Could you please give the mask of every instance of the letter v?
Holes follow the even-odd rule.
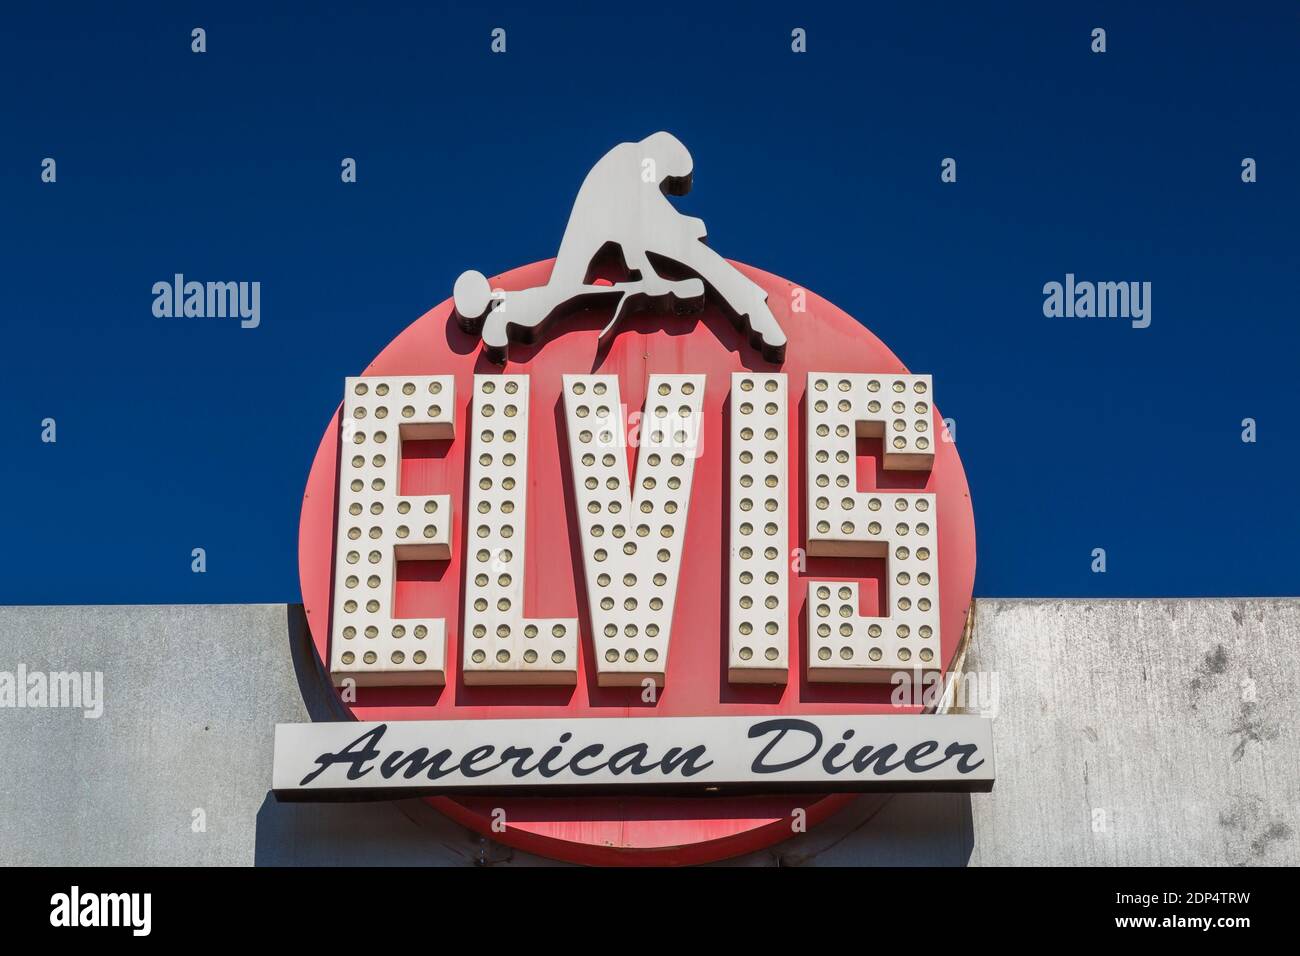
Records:
[[[564,375],[564,395],[568,438],[574,481],[599,686],[636,686],[648,678],[663,686],[694,468],[700,441],[705,375],[651,375],[645,411],[639,430],[639,449],[634,490],[629,489],[625,430],[617,376],[608,375]]]

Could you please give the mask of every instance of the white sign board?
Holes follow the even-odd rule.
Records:
[[[773,715],[756,717],[625,718],[411,721],[380,723],[343,722],[277,725],[275,741],[273,787],[278,798],[306,800],[419,796],[423,794],[528,791],[545,793],[656,790],[663,792],[889,791],[989,791],[995,778],[990,720],[964,715],[799,716]]]

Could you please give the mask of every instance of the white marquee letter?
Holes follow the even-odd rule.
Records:
[[[529,375],[476,375],[473,399],[468,524],[465,622],[462,639],[465,684],[575,684],[577,679],[577,619],[526,619],[523,608],[526,543],[529,410]]]
[[[786,374],[733,373],[731,379],[729,608],[728,677],[732,682],[785,684],[788,671],[788,609],[787,454],[789,433]]]
[[[885,557],[889,613],[876,619],[858,615],[859,584],[810,581],[808,592],[809,679],[813,681],[889,681],[892,671],[915,668],[939,668],[939,594],[935,494],[856,490],[856,437],[882,437],[884,468],[894,470],[929,470],[934,460],[932,386],[929,375],[809,373],[807,394],[807,468],[805,493],[809,530],[809,555]]]
[[[406,439],[448,439],[454,437],[454,379],[450,376],[392,376],[347,378],[342,417],[338,515],[334,555],[334,603],[331,631],[331,672],[336,686],[351,677],[358,685],[445,684],[445,619],[394,619],[396,564],[402,560],[449,560],[452,518],[450,495],[409,497],[399,496],[401,444]]]
[[[582,539],[584,567],[599,686],[640,685],[645,677],[663,685],[695,460],[699,445],[705,375],[651,375],[644,419],[640,422],[635,494],[629,494],[624,425],[616,375],[564,375],[564,393],[569,444]]]

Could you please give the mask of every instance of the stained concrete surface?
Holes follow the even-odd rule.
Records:
[[[1300,719],[1296,715],[1300,641],[1300,599],[1200,600],[981,600],[965,670],[984,697],[967,705],[993,712],[998,780],[992,794],[867,795],[810,832],[727,865],[1300,864]],[[106,699],[102,718],[88,720],[72,709],[0,709],[0,864],[547,865],[546,861],[487,840],[442,817],[420,801],[355,804],[279,804],[268,793],[274,723],[332,718],[298,606],[0,607],[0,671],[103,671]]]
[[[974,797],[975,864],[1197,865],[1298,864],[1300,851],[1300,602],[1295,599],[1144,600],[980,600],[968,669],[998,674],[1001,701],[994,727],[998,777],[994,793]]]

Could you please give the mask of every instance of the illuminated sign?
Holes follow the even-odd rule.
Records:
[[[936,406],[931,376],[909,372],[865,327],[809,290],[713,253],[700,220],[679,215],[669,198],[690,188],[693,160],[675,136],[660,133],[611,149],[584,180],[556,258],[494,277],[465,271],[450,298],[405,329],[359,376],[345,379],[341,407],[321,443],[304,498],[299,566],[313,640],[340,700],[358,722],[285,726],[277,733],[275,791],[290,798],[384,791],[427,794],[442,811],[505,842],[568,859],[604,862],[713,859],[788,836],[787,811],[797,807],[814,823],[846,798],[791,794],[868,789],[988,789],[994,776],[987,723],[890,705],[894,683],[933,679],[950,669],[967,619],[975,566],[973,517],[962,465]],[[517,790],[574,793],[566,810],[511,812]],[[673,759],[699,745],[711,766],[687,777]],[[792,722],[767,756],[790,767],[768,773],[759,755],[785,719]],[[530,766],[555,746],[564,769],[551,776]],[[735,791],[703,813],[692,790]]]

